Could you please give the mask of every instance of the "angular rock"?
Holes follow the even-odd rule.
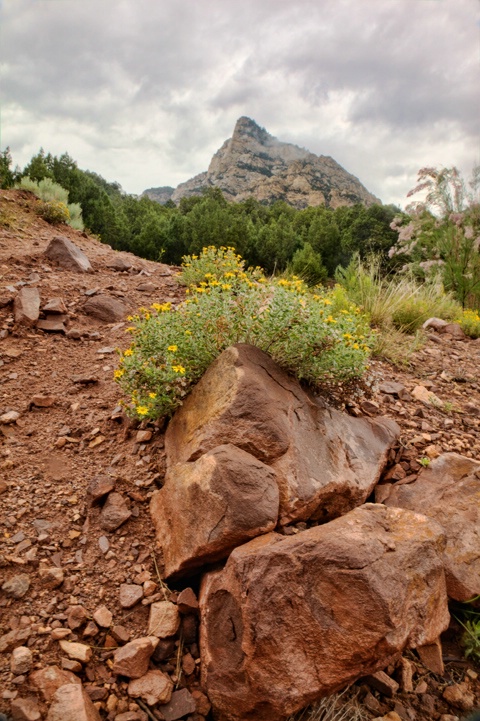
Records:
[[[199,607],[198,601],[197,597],[192,589],[188,587],[181,591],[178,596],[177,601],[177,606],[180,613],[183,614],[198,613]]]
[[[88,494],[90,498],[90,503],[93,505],[114,490],[115,486],[115,481],[112,477],[104,475],[94,476],[90,482],[88,488]]]
[[[128,308],[119,300],[103,294],[99,294],[91,298],[84,304],[83,309],[86,314],[96,318],[107,323],[113,323],[124,319],[128,312]]]
[[[105,628],[109,628],[111,625],[113,620],[113,616],[109,609],[105,606],[100,606],[93,614],[93,619],[99,627]]]
[[[40,408],[45,408],[52,407],[56,402],[56,397],[52,395],[35,394],[30,401],[30,405]]]
[[[162,545],[166,578],[199,567],[206,563],[226,558],[232,549],[256,536],[274,529],[277,522],[279,507],[279,494],[275,472],[253,456],[230,444],[220,446],[208,452],[193,463],[179,463],[171,467],[167,472],[163,488],[154,493],[151,504],[151,513],[156,529],[158,541]]]
[[[67,608],[67,623],[68,627],[72,630],[76,630],[87,620],[88,616],[88,612],[83,606],[79,605],[75,605]]]
[[[43,312],[54,314],[67,314],[67,309],[63,300],[61,297],[54,297],[49,300],[42,308]]]
[[[12,721],[41,721],[42,717],[37,703],[35,699],[30,697],[25,698],[17,698],[12,701],[11,706],[11,715]]]
[[[412,395],[414,399],[419,401],[427,405],[431,405],[433,406],[440,407],[444,404],[442,402],[432,391],[421,385],[419,385],[414,387],[412,391]]]
[[[436,643],[417,647],[417,652],[424,666],[432,672],[440,675],[444,675],[444,668],[442,650],[440,639],[438,639]]]
[[[173,684],[169,677],[160,671],[155,669],[147,672],[142,678],[131,680],[128,686],[128,693],[131,697],[136,698],[141,697],[150,707],[157,703],[162,704],[168,704],[171,698],[173,689]]]
[[[132,514],[128,507],[123,497],[120,493],[114,492],[109,495],[101,513],[100,524],[102,529],[109,531],[114,531],[130,518]]]
[[[455,453],[446,453],[433,460],[412,484],[399,486],[395,484],[385,503],[388,507],[400,507],[423,513],[436,521],[443,527],[447,540],[444,557],[448,597],[463,602],[480,593],[480,489],[480,462],[468,458]]]
[[[176,605],[168,601],[163,601],[151,604],[150,609],[149,625],[148,632],[150,636],[154,636],[158,638],[166,638],[174,635],[177,631],[180,625],[180,616]]]
[[[384,696],[391,698],[397,693],[399,687],[398,683],[383,671],[378,671],[366,678],[366,683],[380,692]]]
[[[45,702],[49,703],[55,692],[61,687],[67,684],[76,684],[81,685],[80,679],[71,672],[60,669],[57,665],[46,667],[33,672],[29,675],[29,680],[32,686],[36,688]]]
[[[288,537],[272,534],[255,539],[233,551],[224,569],[206,574],[200,593],[201,623],[202,684],[218,717],[226,721],[250,718],[259,721],[276,721],[365,675],[385,667],[399,650],[434,642],[449,623],[445,581],[441,556],[444,544],[443,532],[438,524],[424,516],[399,509],[386,509],[380,505],[366,504],[331,522]]]
[[[42,565],[39,569],[39,575],[44,585],[50,588],[56,588],[62,585],[64,578],[64,573],[61,568],[53,567],[42,567]]]
[[[196,712],[196,703],[191,693],[186,688],[173,692],[170,703],[159,707],[159,710],[166,721],[175,721],[188,715]]]
[[[14,315],[16,324],[32,327],[35,325],[39,317],[40,303],[40,297],[38,288],[22,287],[16,296],[14,302]]]
[[[112,668],[113,672],[134,679],[140,678],[147,673],[150,659],[158,642],[157,638],[153,637],[144,637],[133,640],[115,651]]]
[[[219,445],[232,443],[276,470],[280,496],[280,524],[309,518],[327,520],[337,516],[364,502],[377,482],[384,467],[389,449],[399,435],[400,429],[394,421],[380,418],[353,418],[314,400],[303,391],[299,384],[278,367],[268,355],[252,346],[238,344],[229,348],[214,362],[174,416],[167,429],[165,444],[168,465],[193,461]]]
[[[468,339],[461,326],[457,323],[449,323],[443,328],[443,332],[451,335],[454,340],[458,340],[463,341],[468,340]]]
[[[87,257],[74,243],[67,238],[62,236],[58,236],[53,238],[45,252],[45,256],[59,265],[63,269],[81,273],[92,272],[92,267]]]
[[[6,595],[16,599],[20,599],[28,592],[30,585],[30,577],[26,574],[18,574],[3,583],[2,588]]]
[[[113,270],[120,272],[127,271],[133,268],[133,263],[129,260],[119,255],[115,255],[112,261],[107,262],[107,267]]]
[[[40,319],[36,324],[37,328],[46,332],[59,333],[65,333],[66,329],[64,324],[59,315],[57,319],[54,316],[46,319]]]
[[[101,721],[100,715],[90,698],[81,685],[73,684],[68,684],[61,687],[55,692],[47,717],[46,721]]]
[[[434,317],[433,317],[428,319],[423,323],[422,328],[425,330],[429,328],[439,332],[444,332],[445,327],[448,325],[447,321]]]
[[[121,607],[127,609],[131,608],[137,604],[143,597],[143,587],[136,584],[120,584],[119,599]]]
[[[15,675],[21,675],[29,673],[31,669],[33,661],[33,656],[31,651],[28,647],[20,646],[15,648],[10,659],[10,666],[11,672]]]
[[[67,655],[70,659],[77,660],[83,663],[87,663],[91,660],[92,654],[92,650],[90,646],[84,644],[62,640],[60,640],[59,644],[61,648]]]
[[[0,423],[7,425],[15,423],[20,417],[20,413],[15,411],[8,411],[0,416]]]

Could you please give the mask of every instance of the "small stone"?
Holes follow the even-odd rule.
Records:
[[[152,431],[148,430],[139,430],[141,431],[137,431],[136,438],[136,443],[145,443],[151,440],[152,436]]]
[[[195,661],[193,657],[190,653],[186,653],[182,658],[182,669],[185,675],[188,676],[194,673],[196,668]]]
[[[366,678],[366,682],[385,696],[392,697],[397,693],[399,687],[398,683],[384,672],[383,671],[379,671]]]
[[[10,666],[11,672],[15,675],[19,675],[29,673],[31,669],[33,661],[33,656],[31,651],[28,647],[20,646],[13,651],[10,661]]]
[[[67,314],[67,309],[63,300],[61,297],[54,297],[47,301],[42,308],[42,312],[57,314]]]
[[[106,295],[99,294],[89,298],[84,305],[83,309],[86,314],[96,318],[107,323],[114,323],[124,319],[128,312],[127,307],[119,300]]]
[[[19,413],[15,411],[8,411],[0,416],[0,423],[3,424],[7,425],[15,423],[20,417],[20,413]]]
[[[37,703],[34,698],[16,698],[11,703],[11,713],[12,721],[41,721],[41,714]]]
[[[14,309],[15,323],[33,328],[39,317],[40,305],[40,296],[37,288],[22,287],[16,296],[14,302]]]
[[[52,630],[51,634],[51,638],[54,640],[58,640],[63,639],[71,635],[71,631],[70,629],[60,628],[56,628]]]
[[[427,405],[438,407],[442,407],[443,403],[432,391],[421,385],[417,385],[412,392],[412,397],[416,400],[421,402]]]
[[[88,613],[84,607],[80,605],[76,605],[68,608],[66,613],[67,615],[67,624],[71,630],[75,630],[82,626],[88,618]]]
[[[112,625],[113,615],[106,606],[101,606],[94,612],[93,617],[94,621],[102,628],[108,628]]]
[[[76,328],[72,328],[66,332],[66,337],[70,339],[79,340],[82,336],[82,334],[80,330]]]
[[[109,630],[112,636],[116,642],[124,644],[130,640],[130,632],[124,626],[120,625],[115,625]]]
[[[107,537],[105,536],[100,536],[98,540],[98,544],[101,551],[105,554],[109,549],[110,545]]]
[[[439,640],[437,643],[423,646],[418,646],[416,650],[424,666],[429,670],[436,674],[443,675],[444,671],[444,667],[442,653],[442,648]]]
[[[147,673],[150,659],[157,643],[157,639],[150,637],[143,637],[132,641],[115,651],[114,656],[112,669],[113,673],[119,674],[134,679],[140,678]]]
[[[49,710],[46,721],[102,721],[97,709],[81,685],[71,684],[67,684],[58,689],[53,696],[52,703]]]
[[[103,529],[109,531],[114,531],[130,518],[132,514],[128,508],[122,495],[116,492],[114,492],[109,495],[101,513],[100,524]]]
[[[142,292],[147,292],[152,293],[156,291],[157,287],[154,283],[150,282],[146,281],[148,282],[140,283],[136,288],[136,290]]]
[[[54,333],[58,332],[63,333],[67,332],[65,326],[60,317],[57,318],[53,317],[45,319],[41,319],[37,321],[36,326],[37,328],[46,332],[50,332]]]
[[[143,587],[135,584],[121,584],[120,589],[119,598],[121,607],[127,609],[131,608],[137,604],[143,597]]]
[[[196,711],[196,706],[194,698],[186,688],[173,692],[170,702],[166,705],[160,706],[159,710],[166,721],[176,721],[181,718]]]
[[[207,716],[211,709],[211,704],[208,698],[204,693],[197,689],[196,689],[191,692],[196,704],[196,711],[203,716]]]
[[[199,606],[197,598],[192,588],[186,588],[179,593],[177,600],[177,604],[179,612],[183,614],[198,613]]]
[[[148,631],[149,635],[155,636],[159,638],[164,638],[175,635],[180,625],[180,616],[176,605],[168,601],[160,601],[162,602],[152,603],[150,608],[149,627]]]
[[[428,690],[428,686],[426,682],[422,679],[417,685],[415,688],[415,693],[419,695],[425,694]]]
[[[28,592],[30,585],[30,577],[26,574],[18,574],[3,583],[2,588],[6,595],[16,599],[20,599]]]
[[[156,663],[160,663],[168,659],[174,655],[176,651],[175,641],[171,638],[167,639],[160,639],[154,652],[152,658]]]
[[[83,632],[83,637],[88,638],[96,636],[99,632],[99,629],[97,625],[94,621],[89,621],[86,626]]]
[[[464,681],[463,683],[455,684],[446,687],[443,693],[443,698],[451,705],[463,711],[469,711],[474,708],[475,698],[468,686]]]
[[[157,585],[154,581],[150,580],[143,582],[143,587],[144,597],[148,597],[155,593],[156,590],[158,586]]]
[[[56,588],[62,585],[64,581],[64,573],[61,568],[53,567],[48,568],[40,567],[39,570],[39,575],[41,580],[44,585],[50,588]]]
[[[141,697],[150,707],[157,703],[162,704],[167,704],[171,698],[173,689],[173,685],[169,677],[159,670],[150,670],[142,677],[130,681],[128,688],[128,693],[131,697],[136,698]]]
[[[400,661],[401,669],[401,687],[403,692],[408,693],[413,692],[413,678],[414,668],[412,663],[406,657],[402,657]]]
[[[41,408],[45,408],[53,406],[55,404],[56,400],[55,396],[49,395],[36,394],[32,398],[29,405]]]
[[[64,669],[73,673],[79,673],[83,670],[82,664],[78,661],[73,660],[68,658],[62,657],[61,660],[61,665],[62,669]]]
[[[87,663],[91,660],[92,654],[92,650],[89,646],[80,643],[61,640],[59,644],[61,648],[67,655],[70,659],[77,660],[83,663]]]

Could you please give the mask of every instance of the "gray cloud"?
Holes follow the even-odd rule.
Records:
[[[79,163],[121,183],[131,193],[155,185],[176,184],[207,168],[212,153],[230,136],[237,116],[248,114],[277,137],[333,157],[384,201],[402,203],[421,165],[457,165],[467,171],[479,159],[479,99],[478,88],[479,6],[476,0],[302,0],[228,0],[56,0],[4,0],[0,7],[1,25],[0,77],[2,92],[2,145],[10,145],[15,160],[23,165],[40,146],[56,154],[67,150]]]

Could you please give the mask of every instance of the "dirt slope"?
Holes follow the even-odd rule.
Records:
[[[25,643],[33,653],[33,669],[61,663],[62,653],[51,631],[63,627],[70,607],[83,605],[90,614],[103,604],[113,613],[114,623],[125,627],[133,638],[146,635],[148,601],[161,592],[154,564],[154,541],[148,511],[148,499],[163,477],[163,435],[161,429],[151,425],[152,440],[138,443],[138,430],[119,412],[120,390],[113,380],[116,351],[129,345],[125,322],[105,323],[84,314],[83,306],[91,290],[118,298],[132,311],[155,302],[178,302],[184,296],[173,268],[116,252],[92,238],[64,226],[54,228],[36,216],[34,196],[17,191],[0,191],[0,416],[13,411],[20,414],[17,422],[0,424],[0,584],[22,573],[28,577],[29,592],[17,599],[0,591],[0,636],[25,628]],[[401,444],[390,461],[399,464],[406,476],[416,474],[421,467],[419,460],[450,449],[472,457],[480,458],[480,342],[461,342],[434,335],[432,340],[413,358],[411,369],[402,372],[382,362],[372,362],[373,398],[354,401],[350,413],[385,414],[396,419],[402,428]],[[68,330],[77,329],[79,338],[14,325],[12,299],[24,283],[38,288],[42,303],[60,295],[68,309]],[[112,717],[135,707],[110,671],[107,633],[100,632],[93,641],[80,636],[78,640],[98,646],[83,681],[100,689],[94,699],[106,718],[105,704],[111,703]],[[126,500],[132,517],[112,533],[100,527],[100,507],[91,505],[86,494],[94,476],[109,477]],[[404,705],[417,713],[411,719],[438,718],[450,708],[438,699],[448,681],[462,679],[467,665],[459,659],[459,648],[454,644],[444,652],[450,660],[445,681],[427,675],[430,711],[422,711],[422,694]],[[88,257],[95,271],[91,275],[62,271],[42,256],[51,239],[58,234],[70,238]],[[8,715],[12,698],[29,695],[27,676],[10,672],[11,648],[0,654],[0,710]],[[440,398],[442,405],[430,406],[412,398],[403,400],[379,389],[386,380],[401,382],[409,392],[421,384]],[[145,599],[130,611],[119,604],[120,583],[144,584]],[[43,567],[63,569],[64,585],[55,588],[55,578],[40,576]],[[134,266],[131,271],[119,272],[107,266],[120,255]],[[48,397],[44,407],[35,406],[34,396]]]

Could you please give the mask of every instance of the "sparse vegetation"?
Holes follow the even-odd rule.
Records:
[[[290,721],[366,721],[370,717],[355,697],[351,698],[347,697],[348,689],[344,691],[325,698],[310,707],[299,712],[287,720]]]
[[[22,177],[17,187],[32,192],[41,202],[38,207],[37,212],[42,218],[53,225],[66,223],[78,230],[83,230],[82,212],[79,203],[68,204],[69,195],[68,191],[50,178],[46,177],[39,181],[33,180],[29,177]]]
[[[122,355],[115,377],[130,398],[129,409],[136,417],[153,419],[169,414],[179,405],[193,383],[198,380],[213,360],[227,347],[237,342],[250,343],[269,353],[275,361],[298,378],[311,384],[336,384],[360,377],[365,369],[370,350],[370,331],[365,318],[354,308],[334,310],[335,295],[325,291],[311,292],[300,278],[268,280],[257,272],[245,272],[242,259],[232,257],[233,249],[206,248],[199,257],[192,256],[186,259],[184,281],[201,277],[205,279],[187,289],[188,299],[175,309],[168,304],[154,304],[148,309],[142,308],[137,316],[131,318],[132,345]],[[215,273],[205,270],[215,266]]]

